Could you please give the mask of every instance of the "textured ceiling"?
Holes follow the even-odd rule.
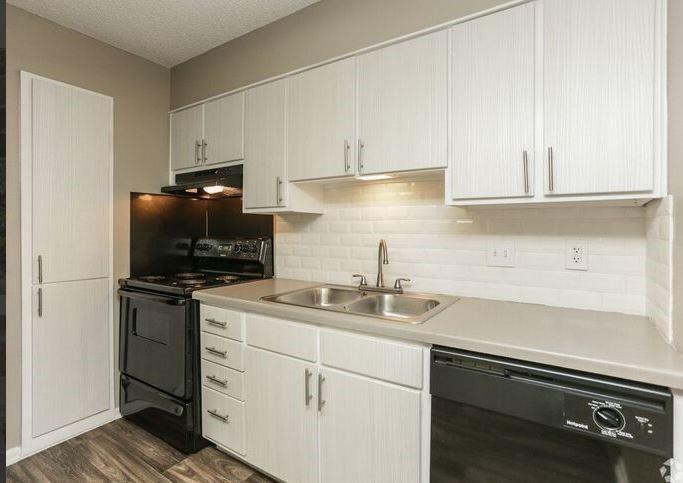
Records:
[[[171,67],[221,44],[290,14],[319,0],[7,0],[11,4],[62,25],[167,67]]]

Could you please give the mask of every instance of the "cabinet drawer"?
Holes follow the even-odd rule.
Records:
[[[202,387],[202,435],[240,454],[245,454],[244,433],[244,403],[241,402],[206,387]]]
[[[243,330],[244,314],[245,313],[202,304],[201,307],[201,330],[206,332],[240,341],[244,340]]]
[[[304,360],[317,361],[317,327],[255,314],[246,314],[246,340],[249,345],[296,357]]]
[[[243,371],[243,347],[241,343],[228,339],[204,332],[201,333],[201,358],[219,364],[223,366],[230,367],[239,371]]]
[[[363,375],[416,388],[422,388],[423,350],[421,346],[362,335],[324,329],[321,332],[320,346],[321,350],[321,360],[323,364]]]
[[[243,401],[243,383],[244,373],[216,364],[207,360],[201,360],[201,373],[202,385],[210,388],[239,400]]]

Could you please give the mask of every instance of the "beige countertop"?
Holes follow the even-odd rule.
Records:
[[[683,353],[678,352],[665,342],[654,326],[646,317],[612,313],[472,298],[462,298],[423,324],[415,325],[341,313],[260,301],[263,296],[320,285],[316,283],[285,279],[271,279],[225,287],[195,291],[192,297],[211,305],[265,314],[292,320],[429,344],[439,345],[529,361],[671,387],[675,389],[683,389]]]

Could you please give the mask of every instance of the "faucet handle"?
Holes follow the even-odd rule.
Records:
[[[403,291],[402,282],[409,282],[412,280],[408,278],[398,278],[395,280],[394,289]]]
[[[361,274],[354,274],[353,277],[356,278],[360,278],[359,288],[360,287],[367,286],[367,280],[365,276]]]

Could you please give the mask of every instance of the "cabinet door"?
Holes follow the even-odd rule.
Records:
[[[245,394],[247,447],[246,451],[251,463],[282,480],[301,483],[317,481],[317,419],[318,415],[315,396],[316,368],[313,364],[247,346],[245,366]],[[308,384],[310,397],[306,399],[306,388]]]
[[[289,78],[287,143],[289,180],[304,180],[344,176],[355,173],[354,124],[355,80],[355,58],[349,58],[298,74]]]
[[[243,202],[245,208],[261,208],[285,206],[287,188],[285,166],[285,79],[251,88],[246,93],[245,132],[244,195]]]
[[[440,31],[358,56],[358,128],[359,172],[363,174],[445,167],[447,163],[447,97],[448,31]]]
[[[203,105],[200,105],[177,112],[171,113],[171,168],[174,170],[193,167],[201,163],[201,145],[203,134]]]
[[[416,482],[420,480],[421,440],[420,422],[421,416],[420,393],[417,391],[330,369],[322,370],[325,379],[320,389],[324,403],[320,416],[320,449],[321,481],[325,483],[359,481],[396,483],[401,482]]]
[[[106,410],[110,408],[110,364],[109,325],[110,279],[89,280],[46,284],[34,289],[31,350],[32,388],[32,413],[24,417],[32,417],[32,436],[36,437]],[[39,299],[38,290],[42,291]]]
[[[204,132],[203,163],[207,165],[239,160],[244,157],[243,141],[244,137],[244,92],[235,94],[207,102],[204,107]]]
[[[570,194],[651,191],[654,187],[654,164],[653,153],[655,0],[548,0],[543,2],[544,82],[544,107],[545,189],[548,194]]]
[[[532,195],[532,160],[534,149],[534,2],[453,26],[452,31],[452,115],[451,134],[452,138],[451,173],[453,199],[521,197]]]
[[[112,133],[113,108],[111,98],[73,87],[42,79],[32,79],[32,210],[34,281],[38,282],[40,271],[43,283],[106,277],[110,276]]]

